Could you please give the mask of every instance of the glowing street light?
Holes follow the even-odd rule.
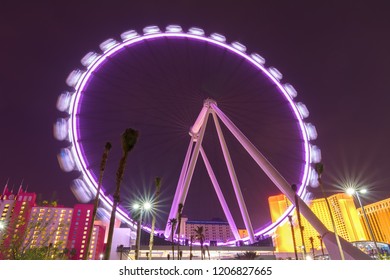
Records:
[[[135,216],[137,219],[137,227],[136,242],[135,255],[135,259],[138,260],[139,258],[140,241],[141,237],[141,228],[142,220],[144,212],[147,212],[152,209],[152,205],[150,202],[146,201],[142,202],[137,202],[133,204],[133,208],[135,215]]]
[[[367,189],[362,189],[358,190],[352,187],[350,187],[346,189],[347,194],[353,196],[355,195],[362,210],[363,214],[365,220],[371,236],[371,238],[373,241],[378,254],[379,255],[380,255],[380,251],[378,247],[376,239],[372,229],[371,224],[368,219],[365,209],[362,204],[359,194],[360,193],[364,194],[367,193]]]

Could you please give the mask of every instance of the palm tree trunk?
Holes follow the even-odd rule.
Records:
[[[136,143],[138,138],[138,131],[130,128],[126,129],[121,138],[122,142],[123,155],[120,161],[116,176],[116,190],[113,196],[114,199],[113,204],[110,221],[109,230],[106,249],[105,256],[105,260],[109,260],[110,253],[111,249],[114,227],[116,212],[117,207],[120,201],[120,185],[123,178],[124,169],[125,167],[128,153],[132,150]]]
[[[108,154],[111,148],[111,143],[107,142],[103,153],[100,167],[100,171],[98,184],[96,196],[95,195],[94,207],[89,232],[87,240],[86,250],[87,252],[84,257],[85,260],[87,260],[89,255],[89,249],[91,241],[93,230],[94,224],[96,217],[97,210],[99,202],[99,197],[102,184],[103,176],[108,156]]]
[[[117,183],[116,190],[113,196],[114,199],[113,204],[110,221],[109,228],[108,236],[105,255],[105,260],[109,260],[112,242],[113,236],[114,227],[117,207],[120,201],[120,182],[122,181],[123,173],[126,162],[126,160],[128,152],[125,152],[122,157],[120,161],[120,163],[117,174]]]
[[[174,225],[172,225],[171,230],[171,235],[172,251],[172,260],[174,260]]]

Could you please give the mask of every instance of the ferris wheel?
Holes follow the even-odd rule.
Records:
[[[108,141],[115,142],[126,127],[133,127],[140,131],[140,139],[129,160],[129,172],[125,175],[124,184],[130,189],[146,183],[147,179],[162,173],[170,186],[166,193],[170,207],[162,219],[168,220],[176,215],[179,202],[186,207],[200,205],[207,210],[209,197],[214,196],[230,226],[236,239],[240,239],[237,230],[236,220],[241,218],[249,234],[247,241],[253,243],[256,237],[271,232],[294,209],[291,205],[275,223],[259,222],[258,216],[268,216],[258,209],[259,205],[264,206],[267,192],[282,193],[287,185],[296,184],[301,198],[305,196],[308,186],[315,186],[318,181],[312,165],[321,161],[321,151],[313,142],[317,137],[315,126],[306,120],[309,115],[307,107],[298,100],[297,92],[291,84],[282,81],[284,76],[274,67],[266,65],[265,59],[257,53],[249,53],[244,45],[236,41],[228,43],[226,37],[218,33],[206,34],[202,28],[193,27],[185,31],[179,25],[168,25],[164,31],[156,26],[144,27],[142,34],[132,30],[121,33],[120,40],[109,39],[100,44],[100,52],[88,52],[81,60],[82,67],[71,72],[66,81],[68,89],[59,95],[56,108],[63,114],[54,125],[54,136],[65,143],[58,156],[61,168],[66,172],[79,171],[79,177],[72,182],[72,190],[81,202],[88,202],[95,196],[97,189],[97,177],[102,146]],[[109,212],[113,203],[110,194],[112,182],[109,178],[114,176],[119,152],[113,149],[111,157],[115,163],[108,165],[100,197],[102,205]],[[131,225],[135,225],[123,203],[117,214],[118,218]],[[197,188],[202,190],[201,196],[195,192]],[[166,227],[165,235],[170,234]]]

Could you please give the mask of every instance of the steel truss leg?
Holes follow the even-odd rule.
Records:
[[[240,238],[236,225],[224,197],[219,184],[210,164],[203,148],[201,146],[200,151],[201,155],[203,159],[210,178],[213,184],[215,190],[217,194],[217,196],[222,207],[226,218],[228,222],[234,236],[236,240],[239,240]]]
[[[178,206],[182,202],[183,206],[187,196],[190,183],[192,179],[193,174],[195,167],[199,154],[200,147],[203,139],[206,127],[210,109],[204,110],[206,108],[203,108],[200,115],[202,115],[200,130],[198,133],[192,135],[190,146],[192,149],[193,143],[196,143],[190,159],[187,162],[187,157],[190,150],[190,147],[188,148],[186,158],[182,168],[181,178],[179,180],[178,187],[177,187],[171,208],[170,215],[167,220],[177,216]],[[170,235],[169,223],[167,222],[166,228],[164,234],[164,236],[168,238]]]
[[[247,229],[249,238],[251,243],[255,243],[254,233],[253,228],[249,216],[244,200],[233,164],[231,159],[230,154],[228,149],[216,114],[212,111],[213,118],[214,120],[222,150],[231,180],[240,210],[246,229]]]
[[[183,187],[183,184],[188,171],[188,168],[192,150],[194,142],[194,138],[192,136],[189,144],[184,162],[181,171],[178,183],[176,189],[173,201],[171,208],[166,225],[167,225],[165,229],[164,235],[167,239],[168,238],[170,237],[171,231],[169,227],[169,219],[170,219],[177,216],[178,211],[179,199],[181,195]]]

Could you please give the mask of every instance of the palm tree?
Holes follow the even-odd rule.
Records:
[[[194,235],[191,235],[190,238],[190,259],[191,261],[193,257],[192,250],[192,246],[194,238]]]
[[[155,211],[156,210],[152,211],[152,220],[150,236],[149,245],[149,254],[148,259],[151,260],[152,258],[152,253],[154,242],[154,234],[156,219]],[[158,204],[158,198],[160,193],[161,185],[161,179],[160,177],[156,177],[155,180],[156,189],[155,196],[155,204]]]
[[[197,228],[195,230],[195,237],[198,241],[199,240],[201,248],[201,258],[203,261],[204,257],[204,253],[203,246],[205,239],[204,231],[204,227],[202,226],[197,226]]]
[[[311,235],[309,238],[309,240],[311,244],[312,256],[314,260],[315,255],[314,244],[314,239]]]
[[[323,172],[324,168],[322,163],[316,163],[315,168],[318,178],[318,182],[323,195],[326,203],[331,220],[333,229],[335,236],[336,240],[339,250],[341,258],[343,261],[345,259],[344,254],[341,243],[340,244],[339,236],[337,232],[337,230],[334,219],[329,202],[326,196],[323,186],[321,176]]]
[[[174,260],[174,231],[177,223],[177,219],[175,218],[171,218],[168,223],[169,226],[171,230],[171,235],[172,251],[172,260]]]
[[[110,254],[112,242],[114,226],[115,220],[116,210],[120,200],[120,185],[123,178],[123,175],[127,159],[128,154],[134,147],[137,141],[138,137],[138,131],[128,127],[122,135],[121,140],[123,153],[119,165],[116,176],[116,190],[113,196],[114,200],[112,209],[108,236],[106,250],[105,255],[105,259],[108,260]]]
[[[323,242],[322,237],[323,236],[319,235],[317,237],[320,241],[321,250],[322,254],[323,257],[324,255]]]
[[[178,255],[178,260],[181,259],[179,252],[180,252],[180,231],[182,215],[183,205],[181,202],[178,206],[178,225],[177,229],[178,239],[177,249]]]
[[[107,142],[103,153],[101,162],[100,167],[100,171],[98,183],[97,191],[94,202],[94,206],[91,223],[90,224],[89,235],[87,239],[87,244],[86,249],[87,247],[87,252],[84,257],[85,260],[87,260],[89,255],[89,249],[91,241],[94,223],[95,221],[97,211],[99,200],[99,196],[102,184],[103,176],[108,156],[108,154],[111,148],[111,143]]]

